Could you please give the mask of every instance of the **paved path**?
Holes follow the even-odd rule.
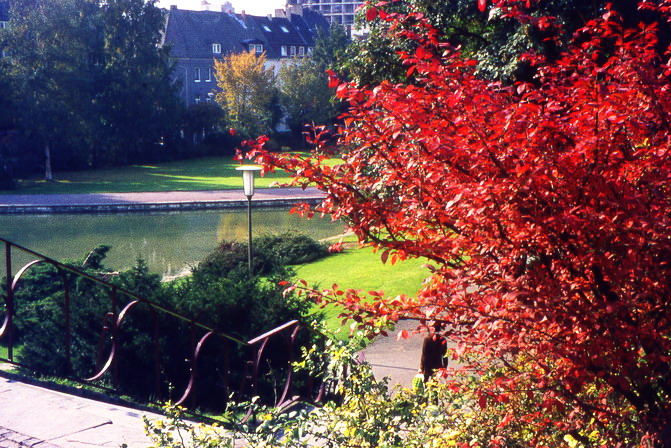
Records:
[[[187,191],[119,193],[63,194],[40,194],[36,195],[20,194],[0,194],[0,213],[50,213],[136,211],[216,208],[245,207],[248,201],[241,190],[212,190],[210,191]],[[307,200],[317,200],[324,197],[323,193],[315,188],[265,188],[256,190],[253,200],[255,205],[290,205]]]
[[[119,447],[125,442],[129,448],[143,448],[149,446],[149,440],[144,434],[142,415],[146,415],[150,418],[161,418],[158,415],[62,393],[9,379],[0,376],[0,447],[29,446],[45,448]]]

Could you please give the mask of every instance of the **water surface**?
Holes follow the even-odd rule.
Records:
[[[131,268],[139,257],[148,262],[151,271],[168,276],[175,275],[194,265],[216,247],[218,242],[224,240],[247,241],[247,211],[241,210],[109,214],[0,215],[0,236],[23,246],[59,260],[66,259],[83,259],[92,248],[102,244],[112,246],[104,265],[119,270]],[[306,234],[318,239],[339,234],[343,228],[342,224],[325,219],[316,218],[309,220],[290,214],[287,209],[268,208],[253,210],[253,235],[284,232],[290,230]],[[33,258],[22,256],[13,263],[14,271]],[[4,274],[4,248],[0,260]]]

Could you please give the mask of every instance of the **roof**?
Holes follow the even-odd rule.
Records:
[[[301,15],[297,14],[290,14],[290,20],[297,30],[302,36],[309,46],[314,46],[314,42],[319,30],[325,31],[329,31],[329,23],[323,15],[309,8],[303,8],[303,11]]]
[[[239,53],[248,49],[248,43],[263,43],[268,59],[281,58],[281,46],[313,46],[317,28],[322,26],[328,29],[328,23],[322,15],[306,9],[303,17],[292,13],[289,17],[256,16],[215,11],[197,11],[181,10],[171,6],[168,15],[163,43],[171,46],[171,55],[176,58],[195,58],[210,59],[214,56],[212,52],[212,43],[221,44],[221,54]]]
[[[10,20],[9,15],[9,2],[0,0],[0,21],[8,21]]]

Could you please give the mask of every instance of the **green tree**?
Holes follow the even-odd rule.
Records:
[[[102,87],[94,98],[98,114],[96,133],[99,137],[98,142],[92,149],[94,165],[102,165],[135,162],[159,157],[154,152],[166,147],[158,143],[170,141],[178,120],[179,103],[176,91],[170,77],[171,66],[168,60],[169,48],[160,46],[164,19],[161,10],[154,5],[154,1],[132,0],[108,0],[102,4],[100,11],[100,24],[103,41],[102,53],[103,57]]]
[[[351,42],[344,28],[335,22],[331,24],[330,29],[326,31],[320,28],[318,31],[312,56],[312,60],[319,70],[323,71],[327,69],[332,69],[344,63],[347,48]]]
[[[337,110],[334,104],[334,91],[328,87],[327,76],[313,60],[303,59],[283,65],[279,72],[279,82],[280,100],[283,107],[288,116],[287,122],[294,136],[300,136],[306,124],[325,125],[334,120]]]
[[[87,155],[79,151],[70,151],[71,144],[88,137],[86,123],[91,111],[90,95],[95,85],[94,74],[99,65],[99,60],[92,50],[101,37],[94,32],[97,8],[96,4],[87,0],[44,1],[37,4],[24,0],[20,0],[12,3],[13,12],[9,30],[3,33],[3,45],[11,51],[7,69],[19,94],[18,122],[24,133],[36,141],[43,152],[44,177],[50,181],[52,177],[52,162],[54,158],[67,165],[72,157],[79,159]]]
[[[258,55],[253,52],[237,53],[220,60],[215,60],[215,67],[217,84],[221,91],[216,94],[215,99],[225,110],[229,119],[229,123],[242,134],[249,137],[269,132],[272,124],[272,116],[271,105],[275,92],[273,71],[265,68],[265,54]]]
[[[479,11],[475,0],[459,0],[440,2],[429,0],[404,0],[397,2],[390,2],[380,9],[387,13],[419,12],[435,27],[439,30],[443,41],[460,47],[463,55],[478,61],[477,71],[483,77],[511,82],[518,80],[530,80],[533,74],[527,62],[520,59],[521,54],[531,50],[543,54],[551,59],[557,56],[576,30],[590,19],[598,16],[608,2],[604,0],[585,1],[579,0],[545,0],[541,2],[529,2],[524,11],[530,17],[525,23],[506,17],[499,8],[491,8],[484,12]],[[370,29],[369,37],[352,43],[343,62],[339,67],[339,71],[362,85],[375,83],[384,80],[404,80],[405,68],[399,60],[398,51],[413,51],[415,46],[407,41],[388,35],[389,22],[378,18],[369,22],[358,16],[359,22]],[[612,3],[630,25],[650,20],[650,14],[637,11],[635,0],[624,0]],[[543,17],[554,17],[542,31],[533,24]],[[412,21],[405,25],[412,31]]]
[[[159,46],[163,20],[161,11],[151,2],[145,3],[140,0],[112,0],[101,3],[91,0],[46,0],[36,3],[29,0],[18,0],[12,3],[13,14],[9,29],[0,36],[0,46],[7,48],[10,55],[6,62],[6,72],[12,80],[19,103],[18,125],[24,134],[36,143],[42,153],[45,178],[52,178],[52,168],[82,168],[124,163],[157,157],[156,151],[169,135],[177,116],[178,101],[171,82],[167,51]]]

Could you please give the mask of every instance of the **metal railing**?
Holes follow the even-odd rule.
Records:
[[[183,336],[190,340],[190,354],[186,360],[188,381],[182,391],[175,391],[176,405],[187,405],[198,383],[200,362],[206,348],[218,343],[223,352],[230,353],[231,344],[248,353],[248,359],[237,366],[237,376],[242,379],[236,392],[243,396],[251,397],[258,393],[260,376],[262,372],[269,345],[280,339],[284,341],[285,360],[283,384],[274,401],[275,406],[281,407],[298,398],[316,402],[321,400],[324,394],[323,384],[316,388],[313,378],[308,378],[302,392],[297,395],[292,395],[295,373],[292,366],[296,349],[297,336],[301,329],[306,330],[297,320],[287,322],[250,340],[245,341],[195,320],[100,278],[4,239],[0,237],[0,243],[4,244],[6,280],[5,289],[5,314],[0,331],[0,343],[6,347],[7,357],[0,356],[0,361],[29,369],[35,369],[16,359],[15,321],[17,309],[15,301],[17,290],[25,274],[37,265],[44,264],[51,266],[57,271],[63,293],[61,306],[63,318],[62,326],[63,332],[61,341],[52,341],[65,354],[65,378],[89,384],[99,388],[124,393],[117,388],[119,372],[118,367],[121,355],[120,341],[124,331],[123,324],[129,320],[129,316],[142,307],[147,308],[151,315],[151,351],[153,359],[153,395],[156,400],[162,400],[165,388],[164,368],[160,354],[160,334],[159,317],[164,316],[174,319],[189,328],[189,334]],[[97,351],[96,362],[92,375],[84,377],[74,376],[72,362],[73,339],[72,316],[73,279],[78,277],[94,283],[107,290],[109,298],[109,311],[100,317],[102,324]],[[36,259],[21,267],[16,274],[12,275],[13,251],[19,251]],[[230,373],[233,368],[229,366],[223,370]]]

